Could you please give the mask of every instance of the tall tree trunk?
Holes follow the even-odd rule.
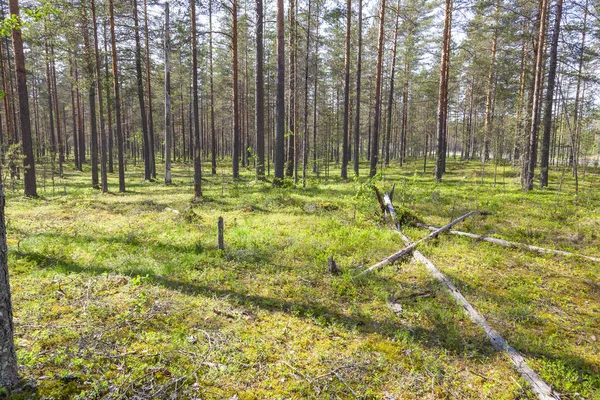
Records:
[[[413,32],[414,27],[413,22],[409,20],[409,24],[407,33],[404,66],[404,81],[402,97],[402,118],[401,122],[400,157],[399,163],[401,167],[405,160],[406,155],[407,139],[408,111],[408,101],[410,77],[410,57],[412,48]]]
[[[319,5],[317,2],[316,9],[316,21],[315,42],[314,65],[314,72],[313,95],[313,173],[318,174],[317,157],[317,124],[318,120],[317,116],[318,80],[318,64],[319,42]]]
[[[212,175],[216,175],[217,140],[215,127],[214,94],[213,69],[213,43],[212,20],[212,0],[208,0],[209,6],[209,62],[210,84],[210,106],[211,140],[211,171]]]
[[[571,153],[570,157],[572,161],[572,170],[575,181],[575,185],[576,193],[578,193],[579,185],[578,169],[579,163],[578,155],[579,139],[578,135],[580,122],[579,114],[580,110],[579,106],[580,102],[580,97],[582,76],[587,28],[588,5],[589,1],[587,0],[584,12],[584,17],[582,35],[580,49],[578,70],[577,77],[577,85],[576,89],[573,125],[574,132],[571,135]]]
[[[446,0],[442,52],[440,68],[440,80],[438,98],[437,123],[437,143],[436,160],[435,177],[440,182],[445,169],[446,147],[446,139],[448,91],[449,56],[450,46],[451,26],[452,4],[452,0]]]
[[[349,155],[349,138],[350,134],[349,129],[350,90],[350,59],[351,25],[351,17],[352,11],[351,4],[351,0],[346,0],[346,32],[345,55],[344,91],[344,109],[343,122],[342,155],[341,178],[347,179],[347,167]]]
[[[65,160],[64,153],[64,145],[62,135],[62,130],[60,118],[58,95],[58,91],[56,73],[55,60],[54,47],[55,46],[51,45],[51,70],[53,89],[54,103],[56,119],[57,144],[58,150],[59,173],[62,178],[63,172],[63,165]]]
[[[520,140],[522,136],[523,122],[523,114],[525,93],[526,75],[527,70],[525,61],[528,50],[528,45],[529,43],[526,36],[526,32],[528,31],[528,22],[525,20],[523,28],[523,39],[521,51],[520,70],[521,70],[518,96],[517,103],[516,124],[513,147],[513,165],[515,165],[520,157]]]
[[[484,142],[483,140],[484,149],[482,159],[483,165],[489,158],[490,132],[492,128],[492,123],[493,117],[492,106],[495,89],[495,70],[497,46],[499,15],[499,9],[501,6],[501,0],[498,0],[495,7],[495,15],[494,28],[492,36],[492,40],[490,62],[486,99],[484,126]]]
[[[90,21],[88,18],[86,6],[82,2],[83,24],[82,26],[85,51],[84,56],[85,56],[86,70],[88,77],[88,98],[90,114],[90,139],[92,179],[92,186],[95,190],[100,188],[98,170],[98,137],[97,126],[96,103],[96,90],[95,85],[96,79],[95,75],[94,52],[91,46],[89,34],[89,28]],[[93,19],[90,24],[95,25],[95,21]]]
[[[150,140],[150,133],[148,129],[148,121],[146,112],[146,108],[144,96],[144,88],[142,72],[141,47],[137,5],[137,0],[133,0],[132,8],[134,24],[135,46],[135,59],[136,77],[138,100],[140,109],[142,133],[142,140],[144,164],[144,176],[145,180],[151,180],[152,176]]]
[[[104,54],[105,70],[105,83],[107,111],[107,121],[108,129],[107,148],[108,146],[107,155],[107,164],[108,173],[114,173],[113,158],[113,129],[112,122],[111,99],[110,88],[108,83],[109,79],[108,45],[107,32],[108,30],[106,20],[104,22],[104,48],[105,56]]]
[[[102,93],[101,67],[99,51],[98,26],[96,16],[95,0],[90,0],[94,35],[94,49],[96,73],[96,85],[98,93],[99,114],[100,124],[100,156],[101,178],[101,189],[103,193],[108,193],[107,170],[107,151],[106,132],[104,120],[104,109]]]
[[[362,30],[363,0],[358,0],[358,44],[357,55],[356,78],[356,111],[354,126],[354,137],[353,160],[354,174],[359,177],[359,161],[360,151],[359,147],[360,141],[360,121],[361,99],[361,89],[362,67],[362,43],[363,39]]]
[[[385,9],[385,4],[386,0],[381,0],[379,17],[380,19],[379,23],[378,44],[376,74],[374,107],[373,128],[370,149],[371,147],[370,164],[370,172],[369,176],[372,177],[376,175],[379,152],[379,135],[381,111],[381,101],[383,54],[384,25]]]
[[[165,153],[164,157],[165,163],[165,184],[172,184],[171,173],[171,151],[172,141],[171,118],[171,107],[170,103],[171,97],[171,86],[170,61],[169,57],[170,49],[170,37],[169,14],[169,3],[165,2],[165,17],[164,40],[165,75],[165,123],[164,127],[165,143]]]
[[[554,25],[549,64],[548,85],[546,91],[546,100],[544,120],[544,126],[541,151],[540,178],[540,185],[542,188],[548,186],[548,176],[551,132],[552,128],[552,111],[557,65],[558,44],[560,33],[560,28],[562,13],[563,0],[557,0],[556,6],[555,21]]]
[[[240,131],[239,98],[238,57],[238,5],[237,0],[232,0],[232,66],[233,70],[232,73],[233,77],[232,86],[232,107],[233,113],[232,117],[233,129],[233,178],[235,179],[239,178],[240,149],[241,145]]]
[[[14,333],[12,306],[8,267],[8,254],[6,242],[5,207],[5,199],[2,185],[0,185],[0,314],[3,318],[0,318],[0,389],[4,388],[9,390],[18,384],[18,370],[14,342],[13,331]]]
[[[197,45],[196,16],[196,0],[190,0],[191,12],[191,24],[192,56],[192,92],[193,138],[194,178],[194,200],[199,200],[202,196],[202,183],[201,160],[200,128],[199,121],[198,78]]]
[[[79,155],[79,171],[83,171],[83,166],[86,162],[85,148],[85,140],[84,107],[82,97],[79,91],[79,71],[77,61],[77,51],[74,58],[75,82],[75,88],[77,108],[78,122],[78,133]]]
[[[125,179],[124,172],[125,167],[124,162],[124,144],[121,120],[122,116],[121,111],[121,102],[119,80],[118,70],[117,51],[115,32],[115,28],[114,7],[113,0],[109,0],[110,30],[111,34],[112,62],[112,68],[115,104],[116,131],[117,141],[118,164],[119,168],[119,192],[125,192]]]
[[[74,163],[76,168],[79,169],[79,157],[78,138],[78,134],[77,129],[78,125],[76,111],[76,101],[74,85],[74,79],[73,64],[71,55],[69,55],[69,68],[70,84],[71,100],[72,114],[73,136],[73,143]]]
[[[296,61],[295,57],[296,53],[296,19],[295,6],[296,0],[289,0],[289,7],[290,31],[289,38],[290,42],[289,55],[289,66],[290,70],[289,79],[289,106],[288,141],[288,150],[286,170],[286,176],[290,177],[293,176],[295,155],[296,129],[296,92],[295,88],[296,84]]]
[[[544,46],[546,30],[547,12],[547,0],[541,0],[540,5],[540,17],[535,69],[535,74],[533,96],[533,102],[531,126],[529,134],[529,149],[527,163],[527,173],[525,183],[523,189],[528,191],[533,189],[534,174],[537,161],[537,145],[541,106],[540,108],[541,95],[543,88],[543,72]]]
[[[305,66],[305,72],[304,81],[305,85],[304,92],[304,101],[303,142],[303,153],[302,159],[303,163],[302,176],[302,181],[303,187],[306,187],[307,179],[308,155],[309,143],[308,139],[309,135],[308,122],[308,118],[309,76],[309,64],[310,42],[310,27],[311,15],[312,1],[308,0],[307,24],[306,33],[306,43]]]
[[[20,26],[12,29],[12,36],[14,55],[14,63],[17,80],[17,87],[20,119],[22,150],[23,155],[24,181],[24,195],[30,197],[37,197],[34,154],[31,133],[31,126],[29,104],[23,45]],[[16,15],[18,19],[20,14],[18,0],[9,0],[9,9],[11,15]]]
[[[276,110],[276,129],[273,186],[282,186],[284,179],[285,147],[284,139],[285,139],[285,51],[284,8],[283,0],[277,0],[277,18],[276,22],[277,28],[277,87]]]
[[[255,132],[256,136],[256,154],[257,158],[256,167],[256,171],[257,179],[264,180],[264,166],[265,138],[264,99],[265,95],[264,90],[264,72],[263,68],[264,62],[263,35],[264,25],[263,0],[256,0],[256,13],[257,15],[256,30],[256,106]]]
[[[148,102],[148,111],[147,115],[148,119],[148,130],[149,134],[148,136],[149,142],[148,146],[149,150],[149,160],[152,179],[156,179],[155,145],[154,138],[153,113],[152,108],[151,74],[150,61],[149,33],[148,26],[148,21],[147,0],[144,0],[144,13],[145,35],[145,48],[146,86]]]
[[[390,155],[391,129],[392,125],[392,119],[394,96],[394,85],[396,58],[399,25],[400,5],[400,0],[398,0],[396,12],[396,16],[394,36],[392,56],[392,63],[390,69],[390,85],[388,102],[386,134],[384,148],[384,155],[385,165],[389,167]]]
[[[45,44],[45,57],[46,77],[47,99],[48,105],[49,127],[49,132],[52,155],[52,164],[54,164],[57,152],[57,148],[55,131],[54,116],[53,93],[51,72],[50,65],[50,60],[49,47],[46,39]]]

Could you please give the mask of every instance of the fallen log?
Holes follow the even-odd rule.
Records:
[[[451,222],[443,227],[438,229],[419,241],[413,243],[401,250],[387,257],[381,261],[374,265],[368,268],[364,271],[359,274],[359,276],[365,274],[378,268],[394,262],[403,256],[410,253],[421,243],[426,242],[436,237],[440,234],[448,230],[453,226],[461,222],[467,218],[473,215],[478,213],[478,211],[472,211]],[[389,202],[389,197],[386,193],[385,198],[386,196]],[[394,212],[393,218],[395,218],[395,210]]]
[[[490,327],[486,320],[466,299],[443,273],[437,269],[433,263],[422,254],[419,250],[414,250],[413,255],[414,259],[424,264],[430,273],[439,281],[446,286],[459,305],[463,307],[470,319],[484,330],[493,347],[500,351],[505,352],[509,357],[515,369],[530,386],[532,390],[540,400],[554,400],[559,399],[559,396],[553,392],[552,388],[543,380],[539,376],[534,370],[530,368],[525,359],[519,352],[507,343],[505,339],[500,336],[497,331]],[[396,213],[390,198],[386,193],[384,196],[384,202],[390,215],[395,219]],[[411,245],[410,239],[402,233],[397,226],[395,230],[406,244]]]
[[[484,241],[505,247],[514,248],[519,248],[543,254],[554,254],[558,255],[580,257],[592,261],[600,263],[600,258],[567,252],[562,250],[548,249],[516,242],[512,242],[505,240],[471,233],[453,230],[448,230],[449,233],[461,236],[464,236]],[[416,225],[436,232],[439,228],[423,224],[418,224]]]

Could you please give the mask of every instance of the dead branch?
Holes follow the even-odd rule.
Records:
[[[580,257],[592,261],[600,263],[600,258],[577,254],[559,250],[542,248],[537,246],[529,245],[523,243],[513,242],[501,239],[461,231],[449,230],[448,232],[455,235],[464,236],[484,241],[505,247],[514,248],[519,248],[543,254],[554,254],[558,255]],[[416,224],[419,226],[434,231],[438,230],[439,228],[422,224]]]
[[[421,243],[426,242],[436,237],[440,234],[448,230],[453,226],[461,222],[467,218],[473,215],[478,213],[478,211],[471,211],[441,228],[433,232],[426,237],[420,240],[409,245],[403,249],[387,257],[381,261],[362,272],[359,276],[365,274],[378,268],[394,262],[403,256],[412,253],[415,248]],[[395,210],[394,215],[395,217]]]

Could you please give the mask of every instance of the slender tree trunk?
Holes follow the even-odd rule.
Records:
[[[541,153],[540,178],[540,185],[542,188],[548,186],[548,176],[551,132],[552,128],[552,110],[557,66],[558,44],[560,33],[560,28],[562,13],[563,0],[557,0],[556,6],[555,21],[551,47],[549,64],[548,85],[546,91],[546,102],[544,120],[544,126]]]
[[[274,175],[273,185],[280,186],[283,184],[284,178],[285,149],[284,137],[285,135],[285,54],[284,9],[283,0],[277,0],[277,18],[276,22],[277,28],[277,89],[276,112],[276,136],[275,140]]]
[[[202,183],[201,160],[200,126],[199,123],[198,74],[197,47],[196,13],[196,0],[190,0],[191,12],[191,24],[192,56],[192,102],[193,108],[192,112],[193,118],[193,140],[194,146],[193,150],[194,166],[194,200],[199,200],[202,196]]]
[[[345,55],[344,91],[344,109],[343,122],[342,155],[341,178],[347,179],[347,167],[349,155],[349,139],[350,135],[349,128],[350,91],[350,59],[351,25],[351,15],[352,13],[351,0],[346,0],[346,32]]]
[[[89,34],[89,24],[95,25],[95,20],[89,21],[86,6],[82,6],[83,22],[82,26],[85,51],[85,59],[87,74],[89,81],[85,83],[88,85],[88,98],[90,114],[90,130],[91,152],[92,186],[95,189],[100,189],[98,170],[98,135],[97,126],[96,103],[96,90],[95,86],[96,78],[95,74],[94,53],[91,44]]]
[[[523,189],[528,191],[533,189],[534,174],[537,161],[537,145],[540,116],[541,106],[540,108],[541,95],[543,88],[543,70],[544,46],[546,30],[547,12],[547,0],[541,0],[540,5],[540,18],[538,39],[536,59],[533,98],[532,118],[529,136],[529,143],[530,143],[527,162],[527,172],[525,184]]]
[[[169,15],[169,4],[167,1],[165,4],[164,53],[165,63],[165,123],[164,127],[165,143],[165,153],[164,157],[165,163],[165,184],[172,184],[171,173],[171,150],[172,142],[171,119],[171,107],[170,103],[171,97],[171,86],[170,61],[169,57],[170,49],[170,38]]]
[[[304,81],[305,85],[304,92],[304,102],[303,143],[302,162],[303,160],[302,179],[303,187],[306,187],[307,179],[308,155],[309,143],[308,139],[309,135],[308,118],[309,109],[308,111],[309,83],[309,64],[310,42],[310,25],[311,17],[312,1],[308,0],[307,24],[306,33],[306,43],[305,66],[305,72]]]
[[[371,150],[370,161],[370,172],[369,176],[372,177],[376,175],[379,155],[379,135],[381,111],[381,94],[382,78],[383,56],[384,23],[385,11],[385,4],[386,0],[381,0],[379,17],[380,19],[379,23],[378,44],[375,89],[373,128],[372,135],[372,142],[370,146]]]
[[[125,179],[124,172],[125,167],[124,162],[124,144],[121,120],[121,102],[119,80],[118,73],[117,50],[115,34],[115,30],[114,7],[113,0],[109,0],[110,29],[111,35],[112,59],[112,68],[115,104],[116,129],[119,175],[119,192],[125,192]]]
[[[47,40],[45,42],[45,55],[46,79],[47,97],[48,105],[49,127],[49,131],[50,141],[52,153],[52,162],[54,163],[57,152],[58,152],[57,147],[55,131],[54,116],[53,93],[51,72],[50,65],[50,59],[49,48]]]
[[[82,98],[81,94],[79,92],[79,72],[77,62],[77,52],[74,57],[75,63],[75,79],[76,95],[77,103],[78,125],[78,130],[79,136],[78,140],[79,148],[79,170],[82,171],[83,170],[83,166],[86,162],[86,157],[85,152],[86,148],[85,143],[85,130],[84,117],[85,109]]]
[[[151,79],[150,57],[149,36],[148,23],[147,0],[144,0],[144,7],[145,39],[145,48],[146,52],[145,56],[146,78],[146,86],[148,102],[148,111],[147,115],[148,119],[148,136],[149,142],[148,146],[149,152],[149,160],[151,175],[152,179],[156,179],[155,145],[154,140],[154,132],[153,119],[152,102]]]
[[[214,93],[213,70],[213,43],[212,20],[212,0],[209,0],[209,52],[210,86],[210,106],[211,140],[211,171],[212,175],[216,175],[217,140],[215,126]]]
[[[318,120],[317,116],[318,80],[318,72],[319,34],[319,6],[317,2],[316,21],[315,43],[314,64],[314,72],[313,95],[313,173],[318,174],[317,155],[317,124]]]
[[[579,165],[578,153],[579,141],[578,128],[580,124],[579,120],[580,106],[580,96],[585,47],[587,28],[588,5],[589,1],[587,0],[584,12],[584,16],[582,36],[580,49],[576,91],[573,125],[574,131],[571,136],[571,154],[573,174],[575,181],[575,185],[576,193],[578,193],[579,185],[578,167]]]
[[[356,78],[356,111],[354,126],[354,139],[353,160],[354,174],[359,177],[360,154],[360,150],[359,146],[360,142],[360,121],[361,99],[361,89],[362,67],[362,43],[363,39],[362,34],[362,30],[363,0],[358,0],[358,44],[357,55]]]
[[[62,128],[60,118],[60,111],[58,97],[58,88],[57,84],[54,47],[52,44],[50,48],[51,54],[51,72],[53,84],[53,91],[56,120],[57,143],[58,151],[59,173],[62,178],[63,172],[63,165],[65,161],[65,157],[64,154],[65,148],[62,135]]]
[[[257,179],[264,180],[264,163],[265,141],[264,96],[265,98],[264,87],[264,72],[263,68],[264,64],[263,34],[264,26],[263,0],[256,0],[256,13],[257,15],[256,30],[256,107],[255,131],[256,137],[256,154],[257,158],[256,167],[256,171]]]
[[[295,155],[296,127],[296,92],[295,88],[296,84],[296,62],[295,58],[296,52],[296,19],[295,6],[296,0],[289,0],[289,7],[290,31],[289,38],[290,42],[289,55],[289,66],[290,70],[289,79],[289,106],[288,141],[288,153],[286,169],[286,176],[291,177],[293,176]]]
[[[389,167],[390,155],[391,129],[392,125],[392,117],[394,98],[394,83],[396,59],[397,45],[399,25],[400,5],[400,0],[399,0],[397,4],[395,25],[392,58],[392,63],[390,69],[390,85],[388,103],[387,115],[386,138],[385,136],[384,155],[385,165]]]
[[[482,159],[483,165],[489,158],[489,150],[490,132],[492,128],[493,113],[492,112],[492,105],[495,88],[495,71],[498,29],[499,9],[501,6],[501,0],[498,0],[495,8],[495,19],[494,24],[495,24],[492,36],[492,41],[490,63],[488,78],[488,83],[486,97],[486,104],[484,124],[484,142],[483,140],[484,149]]]
[[[137,5],[137,0],[133,0],[132,10],[134,23],[135,47],[135,59],[136,77],[138,100],[140,109],[142,133],[142,140],[144,164],[144,176],[145,180],[151,180],[152,176],[150,140],[150,133],[148,127],[148,122],[144,94],[144,88],[142,72],[141,47]]]
[[[440,68],[440,79],[438,99],[437,122],[437,143],[436,160],[435,177],[440,182],[445,169],[446,147],[446,139],[448,88],[449,54],[450,47],[452,4],[452,0],[446,0],[442,52]]]
[[[19,107],[23,159],[24,177],[24,195],[30,197],[37,197],[34,154],[31,133],[31,126],[29,104],[23,45],[20,26],[12,29],[12,36],[14,55],[14,63],[17,80],[17,87]],[[9,9],[11,15],[16,15],[18,19],[20,15],[18,0],[9,0]]]
[[[241,145],[240,128],[239,102],[238,54],[238,5],[237,0],[232,0],[232,69],[233,80],[232,83],[232,107],[233,113],[232,117],[233,129],[233,158],[232,162],[233,172],[233,178],[235,179],[239,178],[240,149]]]
[[[76,100],[74,86],[73,84],[74,80],[74,76],[72,60],[71,56],[69,54],[69,68],[70,84],[71,100],[72,114],[73,136],[73,143],[74,163],[76,168],[79,169],[80,162],[79,159],[78,136],[77,127],[78,125],[76,111]]]
[[[0,318],[0,388],[10,389],[18,384],[18,370],[14,342],[13,331],[14,333],[12,306],[8,267],[8,252],[6,242],[5,207],[5,199],[2,185],[0,185],[0,314],[3,318]]]
[[[106,132],[104,120],[104,109],[102,93],[101,68],[98,39],[98,25],[96,22],[96,15],[95,0],[90,0],[94,35],[94,50],[96,73],[96,85],[98,93],[99,114],[100,124],[100,155],[101,177],[101,189],[103,193],[108,193],[107,168],[107,151]]]
[[[515,165],[520,157],[520,153],[519,152],[523,126],[523,113],[525,92],[526,74],[527,69],[525,63],[526,57],[528,50],[528,41],[526,37],[526,33],[528,30],[528,24],[526,20],[523,27],[523,40],[521,52],[520,70],[521,70],[518,96],[517,103],[516,126],[514,138],[513,156],[513,165]]]
[[[408,103],[410,76],[410,57],[412,48],[413,32],[414,27],[412,21],[408,21],[409,25],[407,33],[404,67],[404,81],[402,97],[402,114],[401,127],[400,160],[399,164],[402,166],[405,160],[406,155],[407,139],[408,111],[409,110]]]
[[[112,122],[111,99],[110,88],[108,83],[109,81],[108,42],[107,37],[107,24],[105,19],[104,28],[104,49],[105,55],[104,54],[105,69],[105,83],[107,111],[108,138],[107,139],[107,163],[108,173],[114,173],[113,158],[113,131]]]

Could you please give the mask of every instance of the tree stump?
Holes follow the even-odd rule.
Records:
[[[334,256],[330,256],[328,260],[328,271],[333,275],[337,275],[341,272],[338,266],[333,257]]]

